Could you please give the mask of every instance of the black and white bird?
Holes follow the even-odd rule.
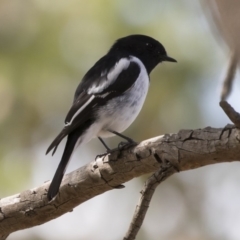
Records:
[[[63,177],[68,163],[75,148],[81,144],[87,143],[94,138],[98,138],[106,148],[108,153],[112,151],[105,143],[102,139],[117,135],[132,143],[131,139],[121,134],[124,130],[128,128],[138,115],[144,103],[149,87],[149,75],[154,68],[162,61],[176,62],[176,60],[168,56],[162,44],[149,36],[141,35],[131,35],[119,39],[115,42],[106,55],[99,59],[90,70],[86,73],[75,92],[73,104],[68,113],[65,120],[65,125],[63,129],[48,148],[46,154],[53,150],[53,155],[63,138],[67,136],[67,142],[59,165],[57,169],[48,191],[48,199],[50,200],[57,195]]]

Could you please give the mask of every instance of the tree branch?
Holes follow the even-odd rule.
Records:
[[[228,96],[230,95],[232,88],[233,81],[236,73],[237,67],[237,57],[235,53],[232,53],[232,56],[230,58],[229,64],[225,78],[222,85],[221,100],[221,101],[225,101]]]
[[[240,114],[237,112],[235,110],[227,101],[220,101],[220,103],[219,103],[222,108],[231,121],[235,124],[236,127],[240,128]]]
[[[221,96],[221,100],[219,104],[225,113],[229,118],[236,126],[236,127],[240,128],[240,114],[237,112],[235,110],[226,100],[226,98],[230,95],[234,78],[237,68],[237,58],[235,53],[233,53],[230,59],[230,60],[226,76],[223,82]]]
[[[140,229],[145,217],[154,193],[158,185],[171,175],[176,172],[176,168],[172,167],[170,163],[166,166],[161,166],[159,170],[149,177],[145,183],[142,191],[141,192],[141,197],[137,206],[132,220],[128,231],[125,236],[124,240],[134,240],[137,234]]]
[[[143,174],[160,171],[169,167],[169,169],[183,171],[200,167],[216,163],[236,161],[240,159],[240,130],[230,125],[222,129],[208,127],[204,129],[190,130],[182,130],[176,134],[168,134],[147,140],[142,142],[136,146],[120,152],[117,151],[110,155],[104,158],[100,158],[66,175],[61,185],[60,192],[54,200],[48,202],[46,195],[49,186],[49,182],[44,183],[43,185],[0,200],[0,239],[5,239],[7,235],[15,231],[39,225],[58,217],[70,211],[75,207],[88,200],[98,195],[110,190],[119,185]]]

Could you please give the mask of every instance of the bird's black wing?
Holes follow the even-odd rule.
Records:
[[[59,144],[65,136],[66,136],[74,130],[78,126],[93,118],[93,114],[90,110],[93,106],[97,100],[90,102],[93,99],[94,95],[90,95],[84,92],[82,92],[79,96],[79,100],[75,101],[70,110],[68,114],[66,119],[64,128],[62,130],[53,141],[46,151],[46,155],[47,154],[53,149],[54,149],[52,155],[54,154]],[[70,122],[67,122],[67,119],[70,119]],[[79,111],[77,110],[81,110],[81,112]]]
[[[134,84],[138,77],[141,70],[138,64],[127,57],[118,59],[114,58],[114,56],[106,56],[100,59],[86,74],[76,90],[73,104],[66,117],[65,122],[65,126],[58,136],[54,140],[47,150],[46,154],[53,149],[53,155],[62,139],[74,130],[86,122],[94,118],[94,110],[109,100],[120,95],[124,92],[128,90]]]

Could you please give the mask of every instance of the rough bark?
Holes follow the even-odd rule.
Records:
[[[72,211],[73,208],[90,199],[98,195],[115,188],[120,188],[121,184],[144,174],[159,171],[159,169],[166,169],[173,172],[183,171],[200,167],[216,163],[236,161],[240,160],[240,130],[231,125],[219,129],[208,127],[203,129],[191,130],[182,130],[176,134],[168,134],[143,141],[138,145],[125,150],[121,152],[117,151],[110,155],[96,160],[66,175],[61,185],[60,192],[55,199],[49,202],[46,197],[49,181],[40,186],[0,200],[0,239],[5,239],[9,234],[18,230],[28,228],[45,223],[66,213]]]

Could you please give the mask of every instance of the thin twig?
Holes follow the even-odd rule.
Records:
[[[231,92],[232,88],[232,84],[234,79],[237,67],[237,58],[235,53],[233,53],[230,59],[230,60],[227,72],[224,80],[223,83],[221,95],[221,101],[225,101],[227,97],[228,97]]]
[[[176,172],[176,168],[175,168],[171,166],[165,168],[161,168],[156,172],[148,178],[144,185],[143,189],[141,192],[141,197],[140,197],[138,205],[137,205],[129,228],[123,240],[133,240],[135,239],[137,234],[140,229],[145,217],[154,193],[158,185],[171,175]]]
[[[219,104],[231,121],[235,124],[237,128],[240,128],[240,114],[234,110],[234,109],[226,100],[230,93],[232,88],[232,85],[236,71],[237,67],[237,58],[235,53],[233,53],[230,59],[230,61],[229,66],[227,71],[226,76],[223,83],[221,95],[221,100]]]
[[[240,128],[240,114],[234,110],[234,108],[226,101],[222,101],[219,103],[222,108],[231,121],[232,121],[237,128]]]

